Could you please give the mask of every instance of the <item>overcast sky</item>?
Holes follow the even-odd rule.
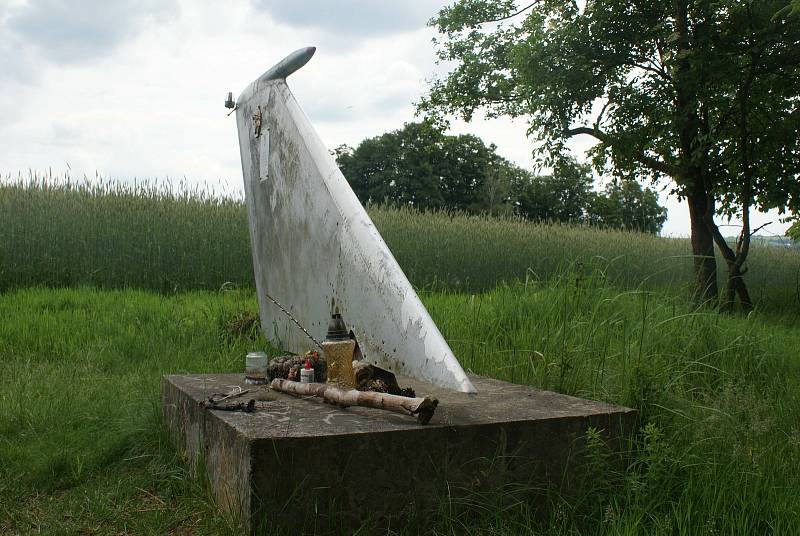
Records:
[[[101,175],[118,180],[137,178],[184,180],[229,192],[241,191],[241,172],[234,116],[227,117],[223,104],[227,91],[236,95],[257,76],[294,49],[311,45],[319,47],[311,62],[288,79],[291,88],[328,147],[357,144],[363,139],[397,128],[414,119],[414,105],[432,77],[446,73],[445,67],[436,65],[431,39],[435,33],[425,25],[446,0],[257,0],[223,1],[189,0],[0,0],[0,174],[6,176],[30,169],[62,173],[69,168],[73,177]],[[498,153],[526,168],[532,165],[530,140],[526,139],[524,121],[485,120],[478,116],[470,125],[454,121],[454,132],[471,132],[498,146]],[[662,196],[670,211],[664,235],[688,235],[687,208]],[[755,217],[756,223],[774,221],[764,234],[781,234],[785,226],[773,215]],[[581,140],[573,145],[578,155],[590,140]]]

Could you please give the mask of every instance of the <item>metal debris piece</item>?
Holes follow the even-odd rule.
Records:
[[[413,388],[409,387],[401,388],[394,373],[365,362],[354,362],[353,364],[357,385],[357,389],[361,391],[368,391],[388,393],[389,394],[414,398],[416,396]]]
[[[220,404],[219,401],[215,401],[212,397],[205,401],[201,401],[200,405],[206,409],[212,410],[229,411],[241,411],[246,413],[250,413],[254,411],[256,407],[256,403],[255,399],[250,399],[249,401],[230,404]]]

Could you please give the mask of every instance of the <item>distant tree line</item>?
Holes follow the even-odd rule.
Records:
[[[550,175],[535,175],[498,155],[494,144],[487,146],[475,135],[449,135],[433,123],[426,121],[419,123],[407,123],[403,128],[364,140],[355,148],[345,145],[340,146],[334,151],[337,163],[361,202],[426,209],[438,209],[497,215],[514,215],[534,221],[569,222],[658,233],[666,219],[666,209],[659,205],[656,193],[631,179],[614,179],[601,191],[595,191],[591,168],[570,158],[559,160]]]

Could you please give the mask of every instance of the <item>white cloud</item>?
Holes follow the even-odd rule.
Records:
[[[276,21],[297,28],[313,28],[332,34],[351,37],[356,36],[386,35],[416,30],[425,26],[427,22],[445,2],[429,0],[336,0],[295,0],[291,1],[269,0],[254,0],[254,4],[260,9],[267,11]]]
[[[111,52],[116,46],[135,35],[147,25],[160,22],[177,14],[177,3],[173,0],[83,0],[78,3],[65,0],[37,0],[7,7],[4,11],[3,23],[4,31],[15,35],[24,46],[35,48],[47,59],[56,62],[73,62],[82,61]]]
[[[93,4],[98,13],[87,15],[87,7],[72,14],[63,2],[48,1],[0,6],[0,115],[0,175],[30,168],[64,170],[68,162],[76,176],[100,174],[123,180],[169,177],[228,191],[241,189],[241,171],[235,120],[222,105],[227,91],[237,94],[257,76],[293,50],[310,45],[320,45],[313,61],[289,78],[289,85],[330,149],[342,143],[352,145],[415,120],[413,103],[426,91],[426,80],[438,71],[426,21],[443,2],[414,2],[406,16],[392,11],[406,2],[362,2],[357,13],[346,11],[357,3],[342,3],[336,17],[326,17],[324,9],[301,20],[310,2],[296,2],[290,12],[283,1],[279,10],[256,6],[251,0],[227,3],[204,0],[181,0],[164,10],[162,2]],[[525,121],[483,120],[479,115],[471,124],[453,121],[454,132],[479,134],[487,143],[497,143],[499,153],[522,166],[531,166],[531,142],[526,137]],[[665,232],[686,235],[688,218],[670,204],[670,217]],[[113,22],[123,24],[117,35],[98,27]],[[73,28],[69,31],[56,28],[63,20]],[[340,42],[336,47],[324,44],[331,40]],[[358,14],[358,20],[340,22]],[[10,20],[15,30],[5,31]]]

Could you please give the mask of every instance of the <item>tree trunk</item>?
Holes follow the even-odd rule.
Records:
[[[705,217],[710,201],[708,194],[700,188],[696,188],[688,197],[689,210],[691,227],[691,240],[694,268],[695,281],[694,296],[695,302],[699,305],[713,303],[718,298],[717,268],[714,247],[714,239],[711,231],[706,224]]]
[[[751,164],[752,143],[748,125],[748,100],[758,58],[758,54],[754,52],[751,56],[749,74],[737,94],[739,106],[739,129],[738,154],[741,160],[740,168],[741,170],[742,186],[739,199],[742,207],[742,229],[735,243],[735,251],[726,241],[713,219],[713,206],[706,214],[706,225],[727,264],[728,272],[724,300],[721,305],[724,310],[731,311],[735,308],[735,301],[738,294],[743,311],[749,312],[754,308],[743,277],[747,269],[743,267],[748,255],[751,242],[750,209],[753,197],[753,168]]]
[[[705,179],[708,168],[708,146],[700,132],[707,129],[700,117],[697,92],[699,80],[688,59],[693,56],[688,0],[672,0],[673,12],[675,23],[677,52],[674,72],[676,125],[680,146],[680,157],[684,171],[684,182],[686,189],[690,215],[692,249],[694,265],[695,282],[694,297],[697,305],[713,304],[719,295],[716,276],[716,260],[714,252],[714,237],[706,222],[707,216],[714,213],[714,200]]]
[[[736,287],[736,291],[739,297],[743,309],[747,312],[753,311],[753,304],[747,288],[741,275],[738,275],[735,280],[737,282]]]
[[[728,272],[726,285],[725,300],[723,308],[729,311],[734,310],[736,297],[738,295],[743,311],[750,312],[753,308],[752,301],[743,278],[742,272],[736,263],[728,263]]]

